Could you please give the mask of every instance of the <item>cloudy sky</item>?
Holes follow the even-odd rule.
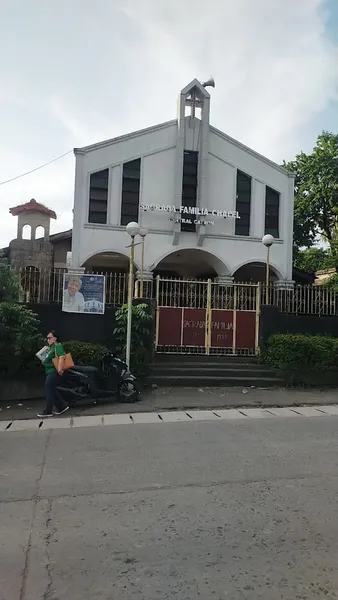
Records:
[[[310,151],[318,133],[323,129],[338,132],[338,0],[184,0],[44,0],[0,0],[0,183],[36,167],[72,149],[171,119],[176,116],[176,101],[179,91],[195,77],[202,80],[214,75],[217,89],[212,90],[211,119],[213,125],[274,160],[290,159],[301,150]],[[37,172],[0,187],[0,247],[5,246],[16,234],[15,218],[9,215],[8,209],[33,197],[57,211],[58,219],[53,226],[53,232],[71,228],[74,178],[74,159],[72,154]]]

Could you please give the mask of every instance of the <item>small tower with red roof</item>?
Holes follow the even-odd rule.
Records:
[[[49,241],[50,227],[50,219],[56,219],[56,215],[54,211],[39,203],[33,198],[28,202],[9,209],[9,212],[14,216],[18,217],[17,239],[19,240],[23,239],[22,233],[25,226],[29,226],[31,229],[31,233],[30,240],[36,240],[36,231],[38,227],[42,227],[44,231],[43,237],[45,241]]]
[[[9,249],[10,262],[13,266],[40,269],[50,269],[53,264],[53,245],[49,242],[50,230],[50,223],[51,219],[56,219],[56,215],[54,211],[42,204],[38,203],[35,199],[31,199],[29,202],[10,208],[9,212],[14,216],[18,218],[17,231],[17,238],[11,241]],[[23,235],[24,230],[26,234],[26,228],[28,231],[28,235]]]

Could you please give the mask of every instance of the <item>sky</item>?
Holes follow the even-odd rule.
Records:
[[[0,183],[37,167],[70,150],[175,118],[178,93],[193,79],[205,80],[213,75],[217,87],[211,90],[211,121],[214,126],[276,162],[292,159],[300,151],[310,152],[318,134],[324,129],[338,133],[338,0],[170,0],[57,0],[0,0]],[[72,153],[33,174],[0,186],[0,249],[16,236],[16,218],[9,215],[9,208],[25,202],[33,197],[56,211],[58,219],[52,226],[52,232],[70,229],[72,222],[75,159]]]

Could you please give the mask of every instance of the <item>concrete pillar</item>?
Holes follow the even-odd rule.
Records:
[[[120,225],[121,202],[122,192],[122,165],[117,165],[110,169],[109,191],[108,202],[108,223],[111,225]]]
[[[257,180],[253,180],[252,183],[251,209],[250,222],[250,236],[258,238],[262,238],[265,232],[265,185],[261,182]]]
[[[141,297],[149,299],[153,297],[153,272],[148,270],[143,270],[143,275],[139,269],[136,273],[136,287],[135,285],[136,296],[140,298]],[[143,293],[141,293],[141,282],[143,279]]]
[[[279,290],[293,290],[295,285],[295,281],[291,280],[279,280],[275,282],[274,283],[274,287]]]
[[[81,246],[81,241],[83,238],[83,231],[84,225],[88,220],[88,207],[89,203],[88,198],[88,189],[86,177],[84,170],[84,155],[80,151],[76,151],[75,182],[74,200],[73,219],[72,246],[72,265],[76,268],[81,265],[81,261],[84,251]]]
[[[83,275],[85,272],[85,267],[74,267],[68,266],[67,268],[67,272],[71,274],[78,274]]]
[[[221,275],[223,276],[219,276],[214,279],[214,282],[222,286],[226,287],[230,287],[234,285],[234,278],[233,276],[225,275]]]

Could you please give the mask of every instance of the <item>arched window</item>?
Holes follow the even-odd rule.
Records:
[[[45,234],[45,230],[43,226],[38,226],[36,229],[35,235],[35,239],[37,240],[43,238],[44,238]]]
[[[31,240],[31,225],[26,224],[26,225],[23,226],[22,231],[22,239],[29,240]]]

